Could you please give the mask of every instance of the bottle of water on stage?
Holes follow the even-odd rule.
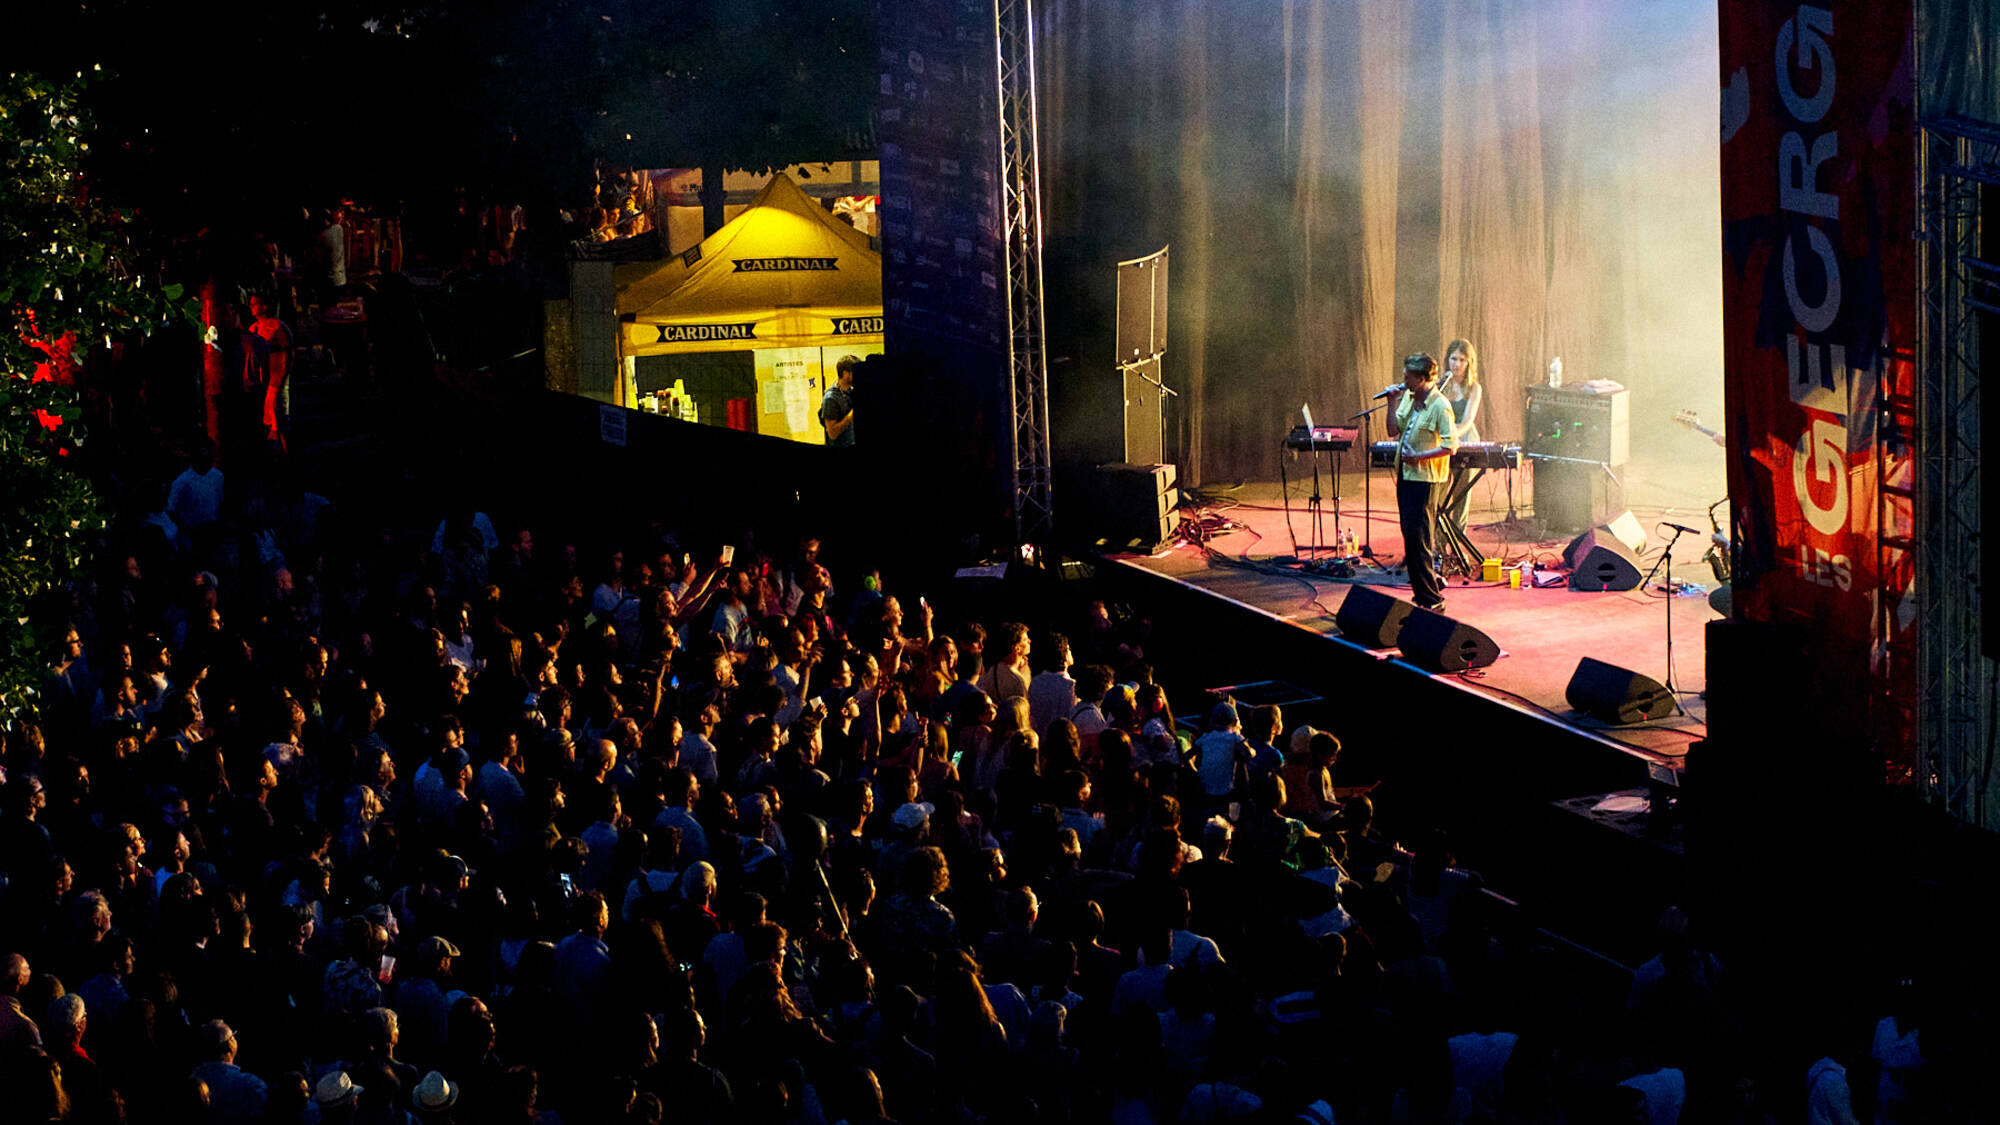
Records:
[[[1551,361],[1548,370],[1548,386],[1552,388],[1562,387],[1562,359],[1558,356]]]

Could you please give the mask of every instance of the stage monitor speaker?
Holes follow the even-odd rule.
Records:
[[[1336,625],[1341,636],[1365,647],[1378,649],[1397,647],[1399,633],[1406,619],[1415,609],[1413,605],[1364,584],[1350,587],[1335,616]]]
[[[1500,650],[1492,639],[1479,630],[1455,619],[1433,611],[1412,607],[1398,635],[1396,643],[1407,659],[1433,672],[1457,672],[1488,666],[1499,658]]]
[[[1579,591],[1622,591],[1635,589],[1642,579],[1641,560],[1607,527],[1596,527],[1578,536],[1565,551],[1565,562],[1571,569],[1570,588]]]
[[[1614,517],[1603,522],[1600,526],[1610,533],[1636,555],[1643,555],[1649,536],[1629,508],[1620,512]]]
[[[1583,657],[1566,687],[1565,698],[1575,710],[1605,722],[1623,724],[1662,719],[1673,713],[1675,702],[1671,692],[1657,681],[1638,673],[1588,657]]]

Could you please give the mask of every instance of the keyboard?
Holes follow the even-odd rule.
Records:
[[[1511,443],[1481,442],[1460,444],[1450,460],[1454,468],[1519,468],[1522,454],[1520,445]],[[1377,468],[1394,465],[1397,441],[1377,441],[1370,446],[1370,465]]]
[[[1478,468],[1487,469],[1518,468],[1521,460],[1521,445],[1495,442],[1460,443],[1451,459],[1454,468]]]
[[[1345,451],[1351,448],[1358,433],[1357,428],[1345,427],[1315,426],[1309,433],[1304,426],[1295,426],[1284,441],[1284,448],[1301,451],[1318,450]]]

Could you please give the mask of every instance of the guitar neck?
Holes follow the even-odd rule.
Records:
[[[1717,431],[1702,425],[1698,419],[1691,414],[1678,414],[1674,420],[1720,444],[1724,441],[1723,436]]]

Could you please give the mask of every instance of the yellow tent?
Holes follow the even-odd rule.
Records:
[[[623,354],[630,357],[683,353],[864,345],[855,351],[879,351],[882,332],[881,260],[862,233],[834,219],[780,172],[746,210],[679,258],[622,266],[615,272]]]

